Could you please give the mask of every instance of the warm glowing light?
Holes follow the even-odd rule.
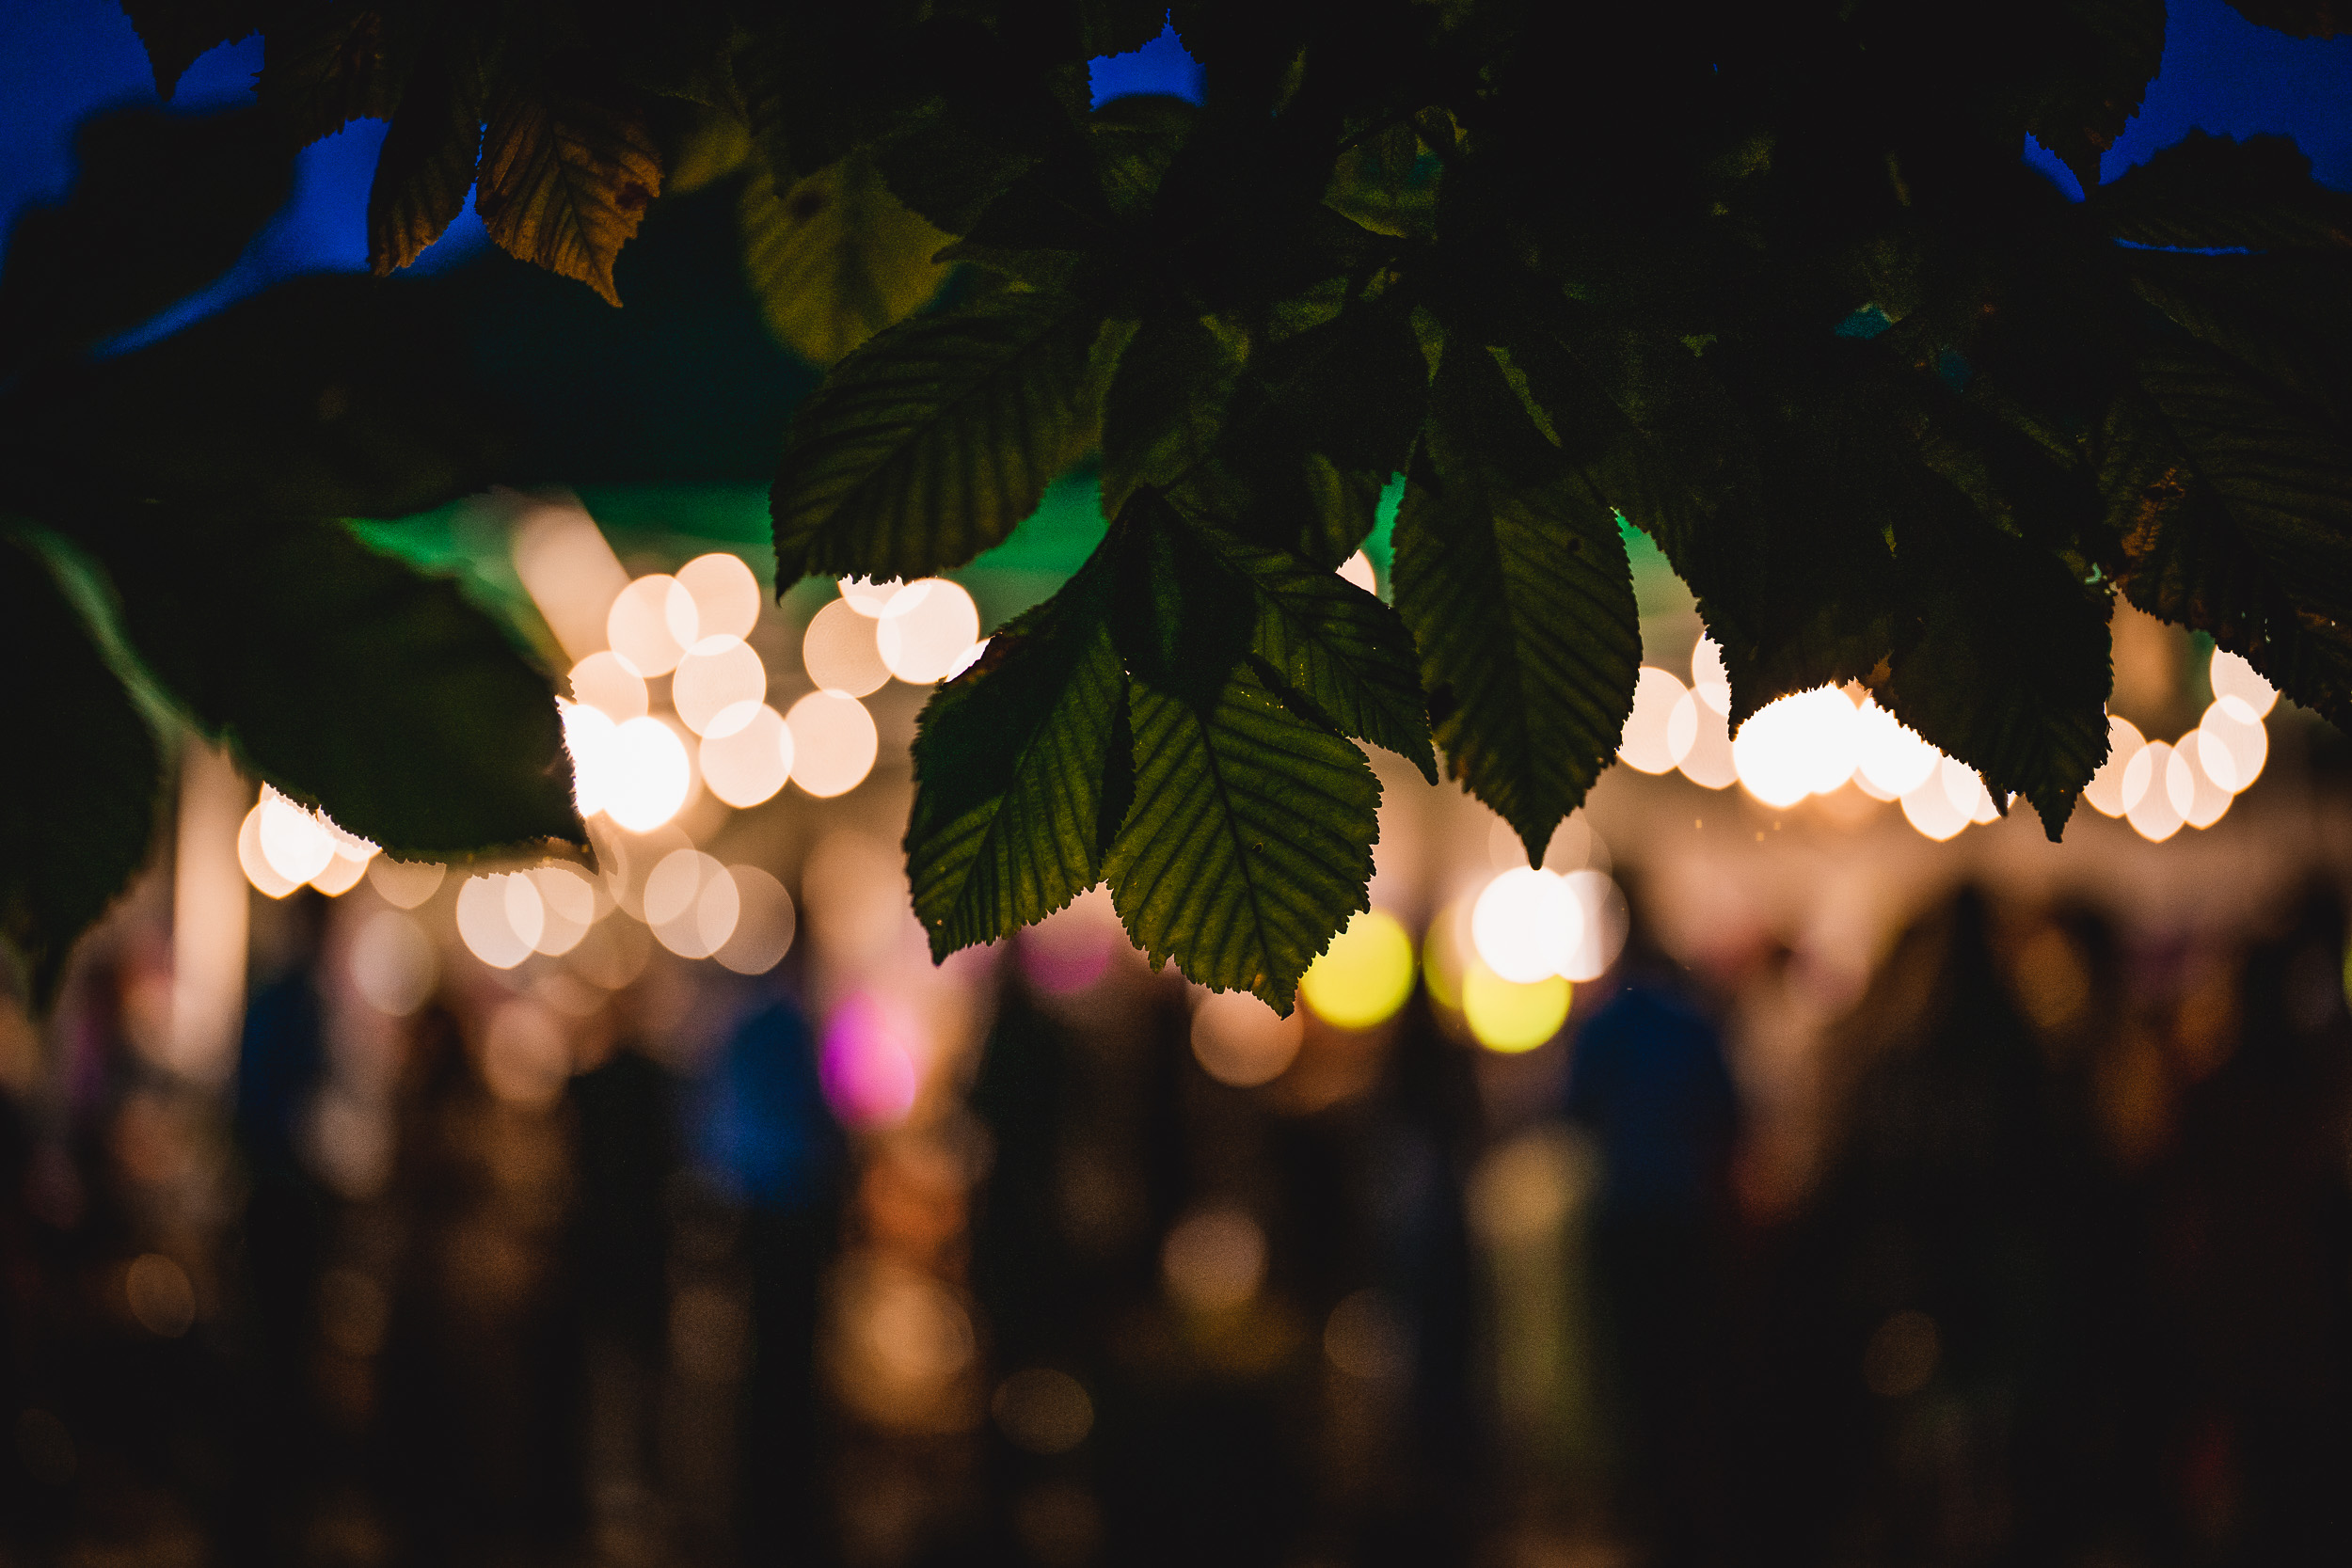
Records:
[[[676,574],[676,581],[686,591],[694,607],[697,641],[704,641],[715,637],[748,638],[758,620],[763,601],[762,588],[747,564],[739,557],[729,552],[716,552],[700,556],[683,565]]]
[[[1186,1307],[1204,1312],[1228,1311],[1245,1305],[1256,1295],[1263,1283],[1266,1265],[1266,1241],[1262,1229],[1251,1217],[1238,1210],[1221,1208],[1194,1211],[1172,1228],[1162,1245],[1162,1270],[1169,1293]]]
[[[1343,1028],[1369,1029],[1392,1017],[1411,994],[1415,974],[1413,943],[1400,922],[1386,911],[1377,909],[1358,913],[1301,977],[1298,994],[1319,1018]]]
[[[879,745],[878,732],[865,706],[853,698],[819,691],[802,697],[785,716],[793,744],[790,776],[808,794],[824,799],[844,794],[864,781],[873,767]]]
[[[858,614],[870,618],[878,618],[904,585],[900,579],[893,578],[879,582],[864,578],[844,578],[837,580],[842,601]]]
[[[2213,653],[2209,666],[2210,684],[2217,701],[2235,701],[2246,708],[2245,718],[2259,720],[2270,712],[2278,698],[2277,689],[2241,656],[2217,647]]]
[[[2181,807],[2185,824],[2201,831],[2216,824],[2228,811],[2235,796],[2227,785],[2212,777],[2203,767],[2200,732],[2191,732],[2175,750],[2168,764],[2168,792]],[[2172,784],[2176,777],[2185,784],[2185,790]],[[2225,755],[2224,766],[2231,766]],[[2183,805],[2181,796],[2187,797]]]
[[[1554,974],[1571,960],[1583,932],[1583,911],[1563,879],[1549,870],[1522,868],[1501,873],[1480,895],[1471,914],[1471,940],[1478,958],[1495,974],[1515,983],[1529,984]]]
[[[882,999],[863,990],[847,997],[827,1020],[819,1059],[819,1079],[826,1101],[842,1120],[854,1128],[880,1128],[902,1123],[914,1107],[919,1089],[918,1039],[913,1021]]]
[[[1970,825],[1971,812],[1946,788],[1940,759],[1938,768],[1926,780],[1900,797],[1901,810],[1915,830],[1934,842],[1947,842]]]
[[[264,784],[259,804],[259,842],[263,856],[279,877],[298,885],[325,871],[335,856],[336,839],[314,815]]]
[[[1686,751],[1677,765],[1686,778],[1707,789],[1721,790],[1736,783],[1738,776],[1732,741],[1725,711],[1702,701],[1700,693],[1693,691],[1679,699],[1669,721],[1670,745],[1686,733],[1691,736]]]
[[[796,909],[788,893],[775,877],[755,865],[736,864],[726,870],[736,888],[739,911],[732,932],[710,955],[723,966],[739,974],[760,974],[773,969],[788,952],[797,932]]]
[[[598,798],[600,809],[619,826],[631,832],[644,833],[670,820],[685,803],[692,788],[692,765],[678,736],[658,719],[646,716],[617,725],[602,749]],[[587,811],[586,788],[582,786],[582,811]]]
[[[1207,992],[1200,996],[1191,1017],[1190,1038],[1193,1051],[1202,1069],[1217,1082],[1244,1088],[1268,1083],[1285,1071],[1296,1055],[1303,1038],[1303,1022],[1296,1011],[1287,1018],[1278,1016],[1266,1004],[1248,992]]]
[[[375,853],[373,846],[365,846],[356,851],[339,843],[326,867],[310,879],[310,886],[330,897],[339,896],[354,888],[365,877],[369,863]]]
[[[350,946],[346,964],[355,988],[371,1006],[391,1017],[410,1017],[430,998],[438,980],[438,961],[431,940],[415,919],[393,910],[376,911],[360,926]]]
[[[397,862],[382,855],[370,860],[367,877],[378,895],[396,908],[405,910],[417,908],[431,898],[445,878],[447,868],[439,863]]]
[[[2214,783],[2234,794],[2244,792],[2261,774],[2267,759],[2267,731],[2259,718],[2247,718],[2248,705],[2240,699],[2220,698],[2208,707],[2193,738],[2200,765]]]
[[[271,864],[262,849],[260,832],[264,807],[265,801],[251,808],[242,821],[238,838],[238,854],[241,866],[252,887],[274,899],[283,899],[303,882],[281,876]]]
[[[594,521],[576,505],[537,508],[516,531],[511,552],[518,578],[568,657],[578,660],[607,645],[608,614],[613,600],[628,584],[628,575]]]
[[[565,747],[573,767],[575,805],[584,819],[603,813],[614,769],[614,738],[618,726],[601,708],[559,699],[558,705]]]
[[[679,661],[672,684],[672,704],[681,721],[699,736],[726,736],[749,724],[767,694],[767,673],[756,653],[737,636],[706,637]]]
[[[802,657],[810,679],[819,689],[860,698],[879,689],[890,679],[890,669],[883,663],[877,643],[877,622],[871,613],[858,610],[851,600],[832,601],[818,610],[803,635]]]
[[[570,1052],[562,1024],[547,1008],[530,1001],[516,998],[494,1010],[484,1032],[481,1067],[485,1083],[500,1100],[542,1110],[559,1101],[572,1067]]]
[[[1359,549],[1336,569],[1339,577],[1366,593],[1376,595],[1378,591],[1376,572],[1373,562],[1363,550]]]
[[[1720,645],[1711,638],[1702,637],[1694,646],[1691,663],[1692,691],[1698,700],[1719,715],[1728,716],[1731,705],[1731,695],[1727,673]]]
[[[537,892],[528,879],[506,875],[470,876],[460,887],[456,902],[456,924],[462,942],[478,959],[494,968],[513,969],[531,955],[544,918]]]
[[[1762,803],[1781,809],[1793,805],[1811,794],[1831,792],[1844,783],[1855,767],[1859,724],[1854,705],[1838,689],[1824,687],[1781,698],[1750,716],[1732,741],[1734,761],[1740,784]]]
[[[537,893],[542,913],[541,930],[533,942],[534,950],[549,956],[562,956],[576,947],[599,916],[596,884],[580,868],[561,863],[541,866],[520,876],[527,878]]]
[[[1557,1034],[1568,1015],[1573,990],[1571,983],[1554,974],[1524,985],[1504,979],[1483,963],[1471,962],[1464,974],[1462,985],[1462,1012],[1472,1036],[1486,1049],[1506,1054],[1525,1052],[1546,1043]]]
[[[1953,758],[1944,757],[1939,765],[1939,782],[1951,804],[1971,821],[1981,824],[1998,819],[1999,813],[1980,777],[1974,769]]]
[[[611,649],[638,675],[648,678],[669,673],[697,638],[697,614],[692,597],[675,577],[660,574],[635,579],[615,597],[609,611],[606,631]]]
[[[574,666],[568,677],[572,701],[596,708],[616,723],[646,714],[650,707],[644,680],[616,655],[608,650],[591,654]]]
[[[947,671],[943,679],[952,681],[976,665],[986,652],[992,639],[982,638],[972,645]]]
[[[1938,751],[1874,701],[1867,698],[1858,709],[1854,724],[1857,772],[1887,799],[1899,799],[1926,782],[1941,761]]]
[[[2122,793],[2133,801],[2126,813],[2132,827],[2150,842],[2162,843],[2175,834],[2185,822],[2183,805],[2193,801],[2193,780],[2183,781],[2190,786],[2181,792],[2184,799],[2176,800],[2169,775],[2173,748],[2163,740],[2148,743],[2127,766]]]
[[[1563,880],[1582,914],[1579,938],[1571,946],[1568,958],[1557,970],[1562,978],[1580,983],[1597,978],[1613,962],[1622,949],[1629,928],[1629,912],[1623,895],[1607,873],[1588,868],[1565,873]]]
[[[2137,798],[2125,792],[2126,770],[2147,743],[2138,729],[2128,721],[2111,714],[2108,719],[2109,749],[2107,756],[2083,789],[2083,798],[2093,809],[2109,817],[2122,817]],[[2144,789],[2147,782],[2142,774],[2138,787]]]
[[[1622,733],[1617,757],[1640,772],[1656,775],[1670,771],[1689,753],[1696,737],[1696,707],[1679,708],[1677,705],[1689,694],[1681,682],[1666,671],[1645,665],[1639,670],[1632,705]]]
[[[702,851],[687,848],[673,851],[654,866],[644,886],[644,920],[661,944],[685,958],[703,958],[714,955],[732,936],[740,915],[740,895],[736,881],[723,864]]]
[[[761,703],[742,726],[723,735],[704,736],[699,746],[699,761],[705,784],[718,799],[738,809],[748,809],[771,800],[789,778],[794,752],[794,739],[784,720],[772,707]]]
[[[963,659],[979,637],[980,626],[977,606],[963,587],[945,578],[926,578],[909,584],[894,596],[876,623],[876,640],[881,657],[895,677],[909,684],[927,685],[940,681]]]

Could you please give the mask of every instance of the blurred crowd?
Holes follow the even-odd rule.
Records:
[[[1802,958],[1769,944],[1691,961],[1661,945],[1632,880],[1629,935],[1553,1042],[1512,1055],[1479,1049],[1425,990],[1368,1031],[1303,1017],[1263,1082],[1216,1062],[1200,994],[1120,950],[1094,962],[1076,910],[969,967],[976,1046],[908,1116],[861,1119],[828,1043],[860,1002],[814,998],[809,942],[763,976],[702,973],[656,951],[627,985],[563,1010],[553,1072],[520,1071],[495,1004],[521,980],[453,966],[413,1011],[374,1027],[375,1122],[347,1125],[352,1034],[338,974],[367,894],[261,905],[235,1070],[211,1085],[160,1065],[168,960],[134,908],[93,940],[46,1022],[11,1009],[0,1043],[0,1561],[38,1564],[2268,1564],[2352,1561],[2352,1047],[2342,897],[2319,885],[2229,941],[2149,938],[2097,908],[1961,891],[1928,907],[1877,958],[1860,996],[1804,1048],[1805,1117],[1774,1111],[1792,1060],[1769,1003]]]

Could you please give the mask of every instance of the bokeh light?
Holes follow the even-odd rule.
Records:
[[[757,806],[774,796],[790,778],[795,741],[781,714],[761,703],[741,726],[723,735],[705,735],[697,751],[704,783],[718,799],[738,810]]]
[[[863,697],[879,689],[890,679],[889,667],[883,663],[877,642],[877,620],[847,600],[837,600],[822,606],[812,618],[803,639],[803,657],[809,678],[819,689],[851,697]]]
[[[2198,732],[2194,732],[2176,747],[2168,764],[2167,788],[2188,826],[2201,830],[2211,827],[2226,814],[2234,797],[2229,788],[2213,779],[2201,765],[2201,752],[2198,742]]]
[[[2259,720],[2270,712],[2278,698],[2277,689],[2241,656],[2224,649],[2215,648],[2208,668],[2210,684],[2217,701],[2237,703],[2246,709],[2245,718]]]
[[[768,683],[766,671],[756,653],[739,637],[730,635],[705,638],[680,659],[673,678],[671,699],[679,719],[699,736],[726,736],[747,725],[765,700]]]
[[[731,938],[740,914],[739,890],[724,865],[707,854],[692,848],[677,848],[662,858],[644,879],[643,898],[644,919],[661,944],[680,957],[696,959],[713,956]]]
[[[365,876],[369,863],[376,855],[373,846],[362,843],[356,846],[339,840],[328,864],[310,880],[309,885],[326,896],[337,897],[356,887]]]
[[[1286,1070],[1298,1053],[1303,1037],[1303,1022],[1296,1012],[1284,1019],[1252,994],[1239,991],[1204,991],[1198,998],[1191,1017],[1190,1042],[1196,1058],[1209,1076],[1231,1086],[1248,1087],[1270,1082]]]
[[[618,656],[608,650],[593,654],[575,664],[568,677],[573,701],[597,709],[616,723],[645,715],[650,709],[645,681]]]
[[[264,806],[258,802],[243,818],[238,836],[238,859],[248,882],[258,891],[274,899],[282,899],[303,883],[281,875],[273,867],[263,852],[260,833]]]
[[[1678,707],[1689,692],[1677,677],[1665,671],[1645,664],[1638,673],[1632,705],[1623,729],[1617,753],[1619,759],[1640,772],[1659,775],[1671,770],[1689,753],[1696,737],[1696,707]]]
[[[1821,687],[1779,699],[1750,716],[1733,739],[1734,763],[1741,784],[1762,803],[1780,809],[1791,806],[1812,794],[1833,792],[1854,772],[1863,730],[1855,705],[1838,688]]]
[[[663,573],[636,579],[613,598],[607,619],[607,638],[612,651],[638,675],[649,678],[670,673],[697,637],[697,614],[692,597],[677,579]]]
[[[675,575],[693,605],[698,643],[718,637],[748,638],[757,623],[763,601],[762,590],[751,569],[739,557],[728,552],[714,552],[692,559]]]
[[[278,876],[295,884],[306,882],[325,870],[335,855],[336,839],[314,815],[264,784],[257,808],[259,843],[263,856]]]
[[[1582,914],[1578,939],[1571,944],[1568,958],[1556,971],[1563,978],[1579,983],[1597,978],[1619,957],[1629,930],[1631,913],[1622,893],[1607,873],[1589,868],[1564,873],[1563,881]]]
[[[1471,939],[1479,958],[1497,974],[1518,983],[1533,983],[1556,974],[1572,959],[1583,932],[1584,913],[1562,877],[1549,870],[1523,868],[1500,873],[1480,895],[1471,913]]]
[[[1238,1209],[1219,1207],[1193,1211],[1169,1230],[1161,1249],[1162,1274],[1170,1295],[1184,1306],[1200,1312],[1223,1312],[1243,1307],[1255,1297],[1263,1283],[1266,1266],[1266,1243],[1263,1231],[1252,1217]]]
[[[1677,700],[1676,711],[1669,722],[1670,743],[1677,742],[1687,733],[1690,737],[1687,749],[1676,766],[1688,780],[1712,791],[1727,788],[1737,782],[1738,774],[1727,717],[1724,710],[1706,702],[1695,689]],[[1720,689],[1727,700],[1728,688]]]
[[[1000,1384],[991,1402],[992,1413],[1009,1440],[1029,1452],[1047,1455],[1068,1452],[1084,1440],[1093,1426],[1093,1405],[1082,1384],[1065,1372],[1035,1366],[1016,1371]]]
[[[577,946],[599,916],[597,885],[582,869],[564,863],[544,865],[523,874],[536,890],[541,910],[541,927],[532,944],[536,951],[550,956],[563,956]]]
[[[2241,699],[2217,699],[2206,711],[2194,736],[2200,765],[2214,783],[2234,794],[2243,792],[2260,777],[2268,757],[2267,730],[2259,717],[2248,717],[2249,705]]]
[[[2182,807],[2187,800],[2176,801],[2169,779],[2173,749],[2169,743],[2153,740],[2141,749],[2127,765],[2122,791],[2130,803],[2126,815],[2131,826],[2144,838],[2153,843],[2166,842],[2183,827],[2186,818]],[[2193,800],[2193,788],[2185,793]]]
[[[868,618],[879,618],[904,585],[900,579],[893,578],[881,581],[864,578],[837,579],[841,600],[856,613]]]
[[[439,979],[438,958],[433,942],[417,920],[396,910],[376,911],[358,928],[346,958],[347,970],[355,989],[371,1006],[389,1017],[410,1017],[430,998]]]
[[[530,956],[543,922],[543,912],[536,889],[526,879],[499,874],[469,877],[459,888],[455,910],[458,934],[469,950],[484,963],[498,969],[513,969]],[[524,922],[518,929],[516,916]]]
[[[686,802],[693,784],[692,764],[679,736],[658,718],[644,717],[617,725],[601,752],[598,797],[601,810],[619,826],[632,832],[644,833],[669,821]]]
[[[1365,1029],[1376,1026],[1393,1015],[1411,994],[1415,973],[1413,943],[1399,920],[1383,910],[1359,911],[1302,976],[1298,994],[1318,1018],[1343,1028]]]
[[[1574,992],[1570,982],[1553,973],[1528,984],[1503,978],[1483,962],[1470,962],[1464,972],[1461,989],[1463,1017],[1474,1038],[1487,1050],[1507,1054],[1525,1053],[1550,1040],[1565,1022]]]
[[[846,997],[826,1022],[819,1061],[819,1078],[826,1101],[845,1123],[856,1128],[882,1128],[904,1122],[915,1101],[919,1087],[917,1037],[913,1020],[884,999],[864,990]]]
[[[944,679],[965,659],[979,637],[980,626],[977,604],[961,585],[945,578],[928,578],[910,583],[893,596],[875,624],[879,655],[893,675],[908,684],[930,685]]]
[[[380,855],[371,860],[367,873],[370,883],[380,897],[396,908],[405,910],[415,909],[428,901],[438,889],[446,875],[446,866],[434,863],[401,862]]]
[[[1901,810],[1913,828],[1926,837],[1938,842],[1947,841],[1970,826],[1971,815],[1945,786],[1940,758],[1938,766],[1925,780],[1900,797]]]
[[[797,932],[797,911],[788,892],[774,875],[744,863],[726,867],[737,892],[739,913],[732,931],[710,955],[721,965],[739,974],[761,974],[774,968],[789,951]]]
[[[1378,582],[1375,565],[1364,550],[1358,549],[1335,570],[1338,576],[1366,593],[1378,595]]]
[[[874,765],[879,750],[879,735],[869,712],[856,699],[820,690],[802,697],[784,717],[793,742],[789,775],[809,795],[827,799],[844,794],[864,781]]]
[[[596,523],[579,507],[549,505],[536,509],[516,530],[510,548],[516,574],[567,656],[578,660],[608,645],[609,607],[628,586],[628,576]]]
[[[2133,761],[2147,743],[2140,731],[2127,720],[2112,715],[2108,716],[2109,750],[2106,757],[2086,785],[2082,796],[2093,809],[2109,817],[2122,817],[2137,796],[2125,794],[2125,778]],[[2139,787],[2145,789],[2145,775],[2140,776]]]
[[[1882,799],[1898,800],[1925,783],[1940,763],[1939,751],[1871,699],[1866,699],[1858,709],[1854,722],[1856,774],[1873,787]]]
[[[1720,645],[1710,637],[1702,637],[1693,647],[1691,663],[1691,690],[1699,701],[1719,715],[1728,716],[1731,705],[1731,694],[1726,668]]]

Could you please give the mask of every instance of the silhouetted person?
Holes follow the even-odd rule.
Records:
[[[1565,1100],[1566,1115],[1594,1137],[1602,1168],[1588,1235],[1603,1386],[1615,1407],[1622,1449],[1622,1503],[1634,1534],[1661,1564],[1712,1561],[1720,1555],[1725,1357],[1724,1300],[1730,1278],[1732,1224],[1729,1170],[1738,1121],[1737,1101],[1718,1030],[1694,1000],[1679,968],[1656,946],[1637,919],[1621,958],[1617,990],[1577,1031]]]

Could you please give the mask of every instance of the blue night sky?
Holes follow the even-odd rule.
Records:
[[[2280,133],[2295,137],[2328,183],[2352,190],[2352,38],[2303,41],[2257,28],[2218,0],[2174,0],[2164,64],[2139,116],[2102,164],[2107,180],[2195,128],[2224,134]],[[0,221],[11,225],[20,207],[60,198],[71,180],[71,133],[75,122],[100,107],[156,101],[144,50],[120,8],[105,0],[10,0],[0,8]],[[364,203],[383,125],[362,120],[302,153],[294,198],[212,295],[216,302],[293,272],[364,267]],[[1199,72],[1170,33],[1137,54],[1095,61],[1092,76],[1097,101],[1141,89],[1198,94]],[[192,107],[222,103],[247,94],[261,54],[259,39],[214,50],[186,73],[174,103]],[[470,211],[422,263],[429,266],[473,253],[485,242]],[[2071,191],[2074,181],[2051,160],[2035,160]]]

